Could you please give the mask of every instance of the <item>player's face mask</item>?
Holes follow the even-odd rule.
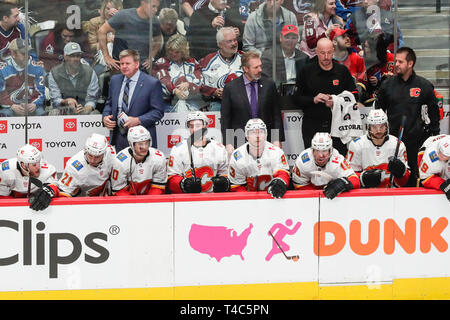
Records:
[[[36,178],[39,177],[40,173],[40,162],[26,164],[22,162],[20,165],[22,169],[24,174],[27,176],[31,176]]]
[[[101,155],[95,156],[88,153],[85,153],[85,157],[88,164],[94,167],[96,167],[102,163],[104,155]]]
[[[149,151],[150,141],[148,140],[145,141],[135,142],[133,146],[134,154],[140,157],[142,157],[146,156]]]
[[[375,124],[369,125],[369,137],[373,139],[382,139],[387,136],[388,132],[387,124],[385,123],[383,124]]]
[[[266,140],[266,131],[261,129],[256,129],[254,130],[250,130],[248,133],[247,139],[250,145],[256,148],[263,148],[264,144]]]

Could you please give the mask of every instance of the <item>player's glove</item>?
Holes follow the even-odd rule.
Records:
[[[450,200],[450,179],[447,179],[447,180],[443,182],[440,186],[440,188],[445,194],[448,200]]]
[[[350,190],[354,188],[352,184],[347,178],[343,177],[341,178],[335,179],[331,181],[325,186],[324,190],[324,194],[327,198],[332,199],[333,199],[342,192]]]
[[[213,192],[225,192],[229,191],[230,187],[230,182],[228,178],[224,176],[214,176],[216,177],[212,177],[211,179],[213,183]]]
[[[55,193],[52,188],[47,185],[44,185],[43,187],[39,189],[31,195],[30,196],[29,201],[31,210],[32,209],[38,211],[46,209],[49,205],[52,199],[55,195]]]
[[[202,187],[200,179],[196,177],[192,177],[190,178],[185,178],[180,182],[180,186],[183,192],[186,193],[201,193],[201,187]]]
[[[287,186],[285,182],[282,179],[276,178],[274,179],[273,179],[269,185],[267,192],[274,198],[282,198],[287,190]]]
[[[396,158],[391,158],[388,164],[388,169],[392,174],[395,178],[402,178],[404,175],[406,170],[406,166],[405,165],[400,159]]]
[[[361,179],[362,185],[366,188],[373,188],[378,187],[378,186],[381,182],[381,176],[382,170],[380,169],[370,169],[372,170],[364,171],[361,175]]]

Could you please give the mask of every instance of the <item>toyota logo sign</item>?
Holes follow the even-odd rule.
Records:
[[[64,119],[64,131],[77,131],[77,119],[75,118],[70,118],[68,119]]]

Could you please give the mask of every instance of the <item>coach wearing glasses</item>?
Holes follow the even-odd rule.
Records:
[[[111,77],[109,89],[109,95],[103,111],[103,122],[110,131],[110,142],[116,149],[116,153],[128,146],[127,135],[128,129],[135,126],[140,125],[144,126],[150,132],[152,139],[152,147],[156,147],[157,143],[155,123],[163,117],[164,113],[164,109],[162,95],[162,87],[160,81],[153,77],[140,71],[139,68],[140,60],[139,53],[134,50],[128,49],[122,51],[119,56],[121,73]]]

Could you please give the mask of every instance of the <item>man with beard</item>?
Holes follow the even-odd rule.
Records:
[[[413,70],[416,60],[416,56],[414,51],[408,47],[401,47],[397,52],[395,59],[395,75],[382,83],[377,96],[376,104],[376,108],[380,108],[387,112],[390,127],[393,135],[398,136],[402,117],[406,115],[406,122],[404,128],[403,141],[407,149],[408,163],[411,170],[411,176],[407,186],[415,186],[418,175],[417,158],[419,148],[428,137],[439,134],[440,130],[439,121],[439,109],[435,98],[433,85],[426,79],[417,75]]]
[[[350,142],[347,157],[347,161],[360,177],[362,186],[368,188],[383,188],[392,186],[401,187],[406,185],[410,176],[410,171],[407,165],[406,149],[404,143],[400,142],[398,153],[398,157],[394,159],[394,155],[398,141],[396,137],[389,134],[389,127],[387,117],[382,109],[371,110],[367,118],[368,129],[367,134],[357,138]],[[391,181],[391,174],[393,177]]]

